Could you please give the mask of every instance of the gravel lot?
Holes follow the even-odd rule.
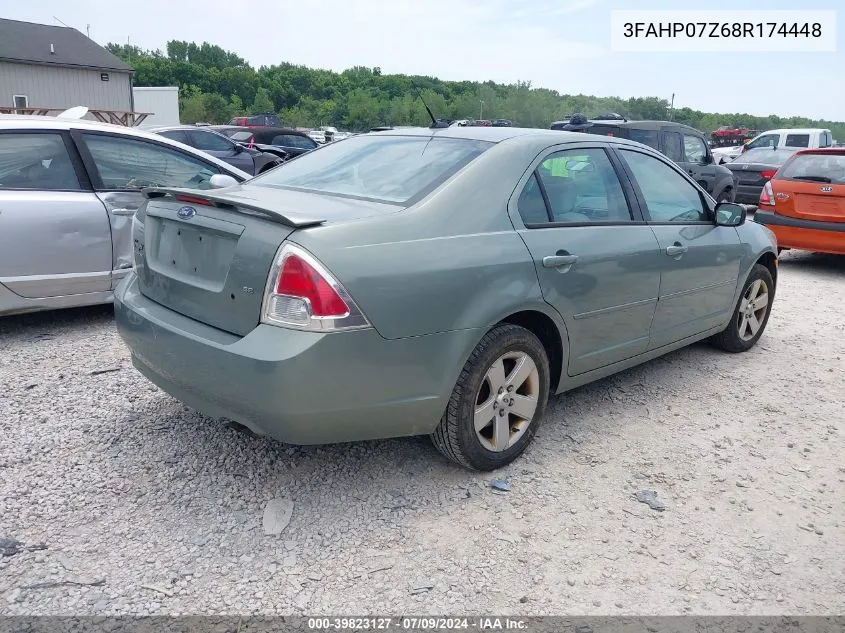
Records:
[[[0,558],[0,614],[372,613],[557,614],[841,614],[845,608],[845,416],[842,412],[845,389],[845,258],[786,252],[772,318],[759,346],[745,355],[729,355],[700,344],[552,400],[545,424],[525,456],[496,475],[471,473],[446,463],[424,438],[308,448],[292,447],[240,433],[183,407],[135,373],[114,327],[110,307],[0,319],[0,536],[21,542],[18,553]],[[267,502],[283,498],[293,502],[292,518],[279,535],[266,536],[262,521]],[[633,498],[639,490],[654,490],[667,507],[660,513]],[[508,479],[511,492],[497,493],[489,487],[494,476]]]

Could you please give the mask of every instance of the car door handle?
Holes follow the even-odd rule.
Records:
[[[578,256],[572,255],[557,255],[553,256],[545,256],[542,261],[544,267],[549,268],[556,268],[566,266],[570,266],[576,263],[578,259]]]
[[[682,255],[688,251],[688,247],[676,242],[676,243],[672,245],[667,247],[665,252],[669,256],[673,257],[677,257]]]
[[[137,209],[125,208],[116,208],[111,210],[111,214],[118,216],[131,216],[135,214]]]

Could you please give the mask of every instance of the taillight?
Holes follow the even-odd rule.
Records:
[[[777,170],[766,170],[768,171],[763,171],[761,172],[761,176],[765,179],[769,180],[770,179],[775,175]]]
[[[774,206],[775,203],[775,199],[771,181],[767,181],[764,186],[761,192],[759,200],[759,205],[767,205]]]
[[[369,327],[369,322],[343,287],[316,258],[300,247],[286,242],[278,252],[268,280],[262,311],[262,322],[279,326],[318,331],[334,331]]]

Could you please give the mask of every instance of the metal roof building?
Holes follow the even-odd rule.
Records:
[[[60,110],[79,105],[93,109],[129,112],[133,110],[131,82],[132,68],[98,44],[73,28],[38,24],[5,19],[0,19],[0,107],[33,108]]]

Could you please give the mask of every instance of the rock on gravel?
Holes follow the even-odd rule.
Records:
[[[292,516],[294,505],[290,499],[278,498],[270,501],[266,504],[263,515],[263,527],[265,535],[279,535],[289,525]]]

